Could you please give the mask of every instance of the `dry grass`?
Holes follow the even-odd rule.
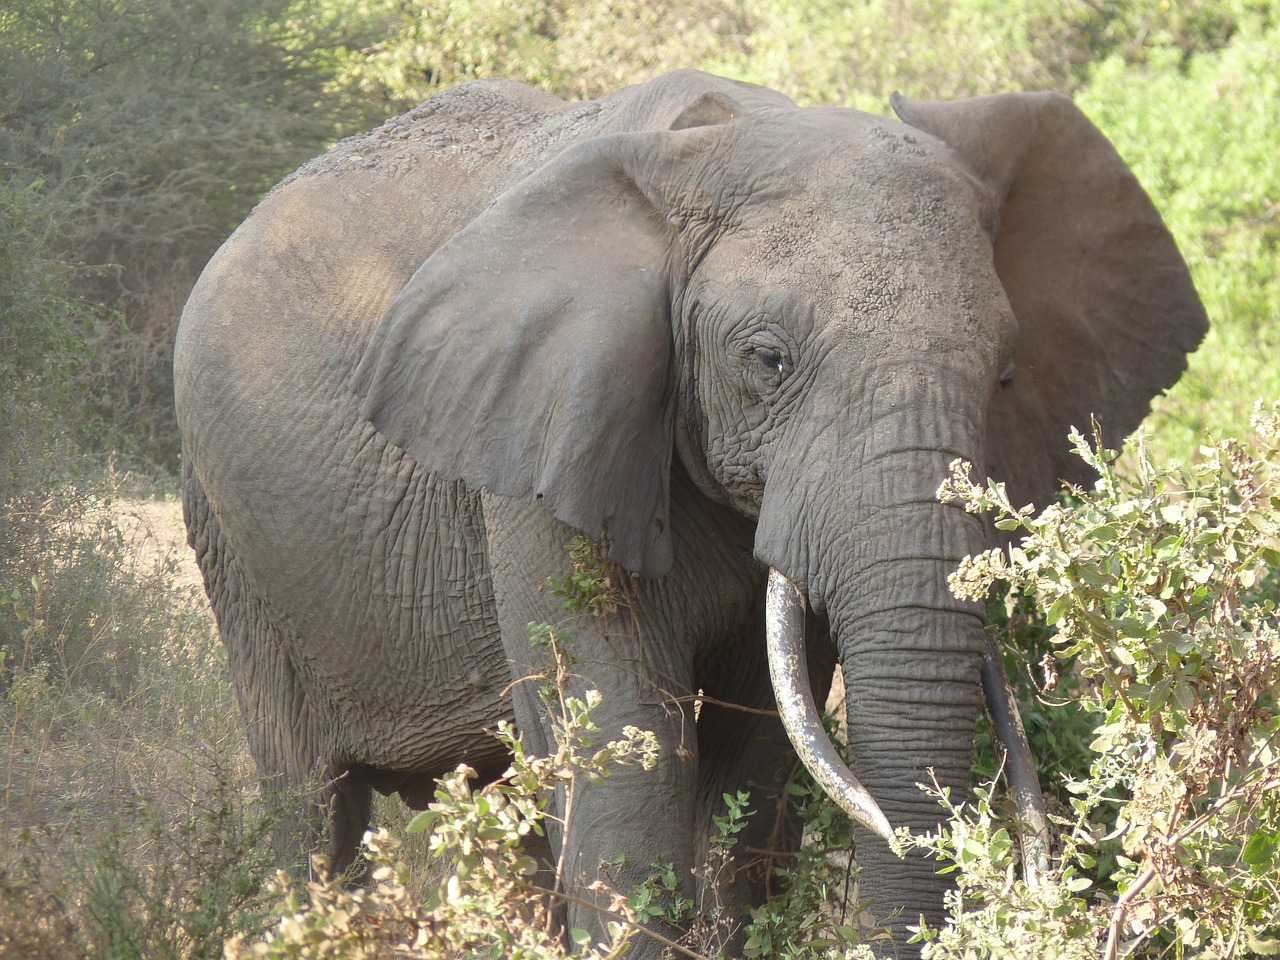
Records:
[[[53,513],[26,571],[35,585],[8,598],[9,645],[0,675],[0,800],[0,954],[31,958],[219,958],[222,940],[236,930],[255,927],[263,883],[274,867],[268,841],[277,817],[261,803],[223,656],[185,540],[179,505],[171,500],[76,500],[77,509]]]

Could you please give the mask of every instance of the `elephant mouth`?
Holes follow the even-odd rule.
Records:
[[[770,568],[766,600],[766,635],[771,681],[784,728],[802,762],[818,784],[855,821],[886,841],[893,840],[893,827],[877,803],[840,756],[820,720],[808,674],[804,625],[807,600],[801,588],[777,569]],[[1024,824],[1022,849],[1025,875],[1031,883],[1042,870],[1048,847],[1047,815],[1028,742],[995,640],[988,633],[982,661],[982,689],[991,726],[1005,753],[1004,771]]]

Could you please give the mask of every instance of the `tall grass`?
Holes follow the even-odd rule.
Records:
[[[52,492],[46,503],[44,539],[21,567],[25,579],[8,588],[0,606],[7,641],[0,666],[0,755],[4,755],[3,810],[0,834],[0,942],[24,943],[23,958],[218,958],[224,938],[256,924],[258,894],[275,865],[269,842],[277,817],[259,800],[220,646],[192,584],[180,585],[175,555],[142,556],[121,528],[118,503],[70,483]]]

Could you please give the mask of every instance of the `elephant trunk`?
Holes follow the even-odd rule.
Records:
[[[906,539],[912,531],[930,531],[924,542],[863,563],[824,588],[822,597],[844,670],[848,732],[854,770],[894,829],[906,827],[916,834],[936,829],[943,812],[938,800],[917,785],[933,783],[961,798],[969,786],[975,728],[982,707],[981,677],[985,632],[980,610],[951,598],[945,579],[963,554],[977,549],[981,528],[955,507],[915,504],[885,511],[880,519]],[[900,861],[876,832],[858,829],[855,856],[861,870],[860,897],[880,921],[889,923],[899,937],[923,915],[934,926],[942,921],[945,880],[936,874],[937,864],[915,853]],[[971,526],[966,546],[954,547],[956,535]]]
[[[943,396],[936,369],[931,377],[896,377],[879,388],[866,422],[851,444],[849,426],[832,417],[820,419],[827,429],[796,437],[779,455],[768,478],[757,531],[756,555],[798,583],[816,610],[825,614],[845,672],[849,740],[854,774],[890,826],[920,832],[937,828],[943,808],[916,785],[932,781],[959,793],[968,787],[976,722],[982,708],[981,677],[985,634],[981,607],[952,597],[945,581],[963,556],[983,550],[987,537],[983,522],[956,505],[938,503],[935,492],[954,457],[982,463],[976,425],[984,419],[953,396]],[[890,921],[899,939],[922,913],[931,923],[941,922],[945,880],[936,875],[936,864],[915,855],[903,862],[892,852],[874,820],[860,819],[856,857],[861,870],[860,895],[879,920],[901,910],[900,919]],[[932,396],[910,398],[904,384],[923,385]]]

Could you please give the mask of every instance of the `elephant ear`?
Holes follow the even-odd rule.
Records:
[[[661,139],[693,135],[664,133],[608,136],[574,146],[504,194],[425,261],[397,296],[375,331],[351,380],[365,417],[427,470],[504,496],[535,498],[563,521],[596,539],[608,539],[611,557],[626,569],[652,577],[666,572],[672,562],[668,518],[674,408],[670,308],[675,229],[649,199],[631,171],[650,168],[654,152],[678,163]]]
[[[992,191],[999,225],[994,240],[995,267],[1019,325],[1013,380],[996,390],[989,428],[988,470],[1005,481],[1015,502],[1047,504],[1060,482],[1091,483],[1092,473],[1071,451],[1067,436],[1072,425],[1089,434],[1091,417],[1097,418],[1105,445],[1116,449],[1148,413],[1151,399],[1176,382],[1207,329],[1206,314],[1176,244],[1142,187],[1108,140],[1068,98],[1052,94],[1008,94],[951,102],[892,100],[895,111],[906,122],[946,142]]]

